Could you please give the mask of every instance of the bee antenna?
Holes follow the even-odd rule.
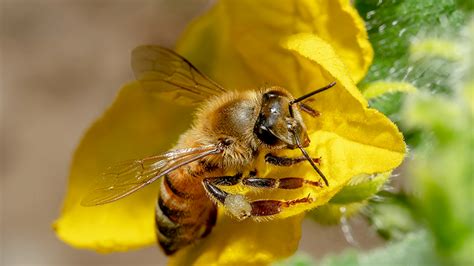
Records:
[[[331,83],[324,87],[318,89],[302,96],[298,97],[298,98],[291,101],[290,102],[290,106],[294,104],[302,101],[316,94],[324,91],[336,85],[336,82],[331,82]]]
[[[329,186],[329,184],[325,176],[324,175],[315,164],[306,151],[302,146],[299,139],[295,133],[294,135],[295,139],[298,147],[301,151],[306,159],[308,160],[311,165],[324,181],[324,183],[327,185],[325,186]]]

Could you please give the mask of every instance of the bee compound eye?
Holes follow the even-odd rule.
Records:
[[[258,138],[264,143],[269,145],[273,145],[278,143],[278,139],[268,128],[264,126],[260,126],[256,132]]]

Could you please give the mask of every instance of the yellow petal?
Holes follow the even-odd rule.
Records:
[[[370,174],[390,171],[399,165],[404,158],[405,146],[402,135],[391,121],[378,111],[366,107],[367,103],[349,77],[343,64],[329,45],[319,38],[311,34],[298,34],[287,39],[283,46],[294,53],[299,67],[301,80],[316,83],[321,81],[311,81],[312,77],[323,77],[327,80],[337,82],[336,86],[327,91],[317,95],[311,105],[321,113],[320,117],[313,118],[307,117],[306,122],[310,130],[311,145],[308,150],[312,156],[323,158],[320,168],[328,178],[330,186],[322,188],[308,187],[298,191],[289,191],[278,196],[279,191],[271,194],[277,197],[301,198],[307,195],[312,195],[316,198],[312,204],[300,205],[294,207],[287,212],[283,213],[278,217],[287,217],[324,204],[332,198],[352,177],[362,174]],[[291,169],[271,169],[267,171],[269,176],[302,176],[316,180],[321,179],[307,164]],[[299,152],[292,152],[295,157]]]
[[[366,108],[367,102],[355,85],[349,74],[348,70],[331,45],[315,35],[306,33],[300,33],[288,37],[281,42],[282,46],[286,49],[293,52],[296,56],[296,69],[300,69],[299,78],[301,83],[306,84],[315,84],[311,87],[317,88],[316,84],[322,87],[323,85],[333,81],[337,82],[336,86],[325,93],[323,93],[313,98],[317,100],[322,97],[329,95],[333,98],[343,98],[349,101],[359,101],[357,102],[349,102],[346,104],[333,104],[331,110],[335,108],[344,110],[346,114],[350,114],[348,108]]]
[[[347,67],[352,78],[357,83],[364,78],[373,59],[373,49],[368,39],[368,35],[365,26],[364,21],[359,15],[354,7],[351,0],[338,0],[334,1],[319,1],[317,4],[320,11],[318,23],[324,23],[329,26],[323,28],[325,32],[319,31],[315,34],[332,45],[339,56]]]
[[[96,180],[99,174],[109,166],[119,161],[137,158],[163,152],[173,146],[173,143],[189,122],[189,111],[182,107],[176,108],[173,104],[161,102],[145,93],[137,83],[131,83],[123,88],[115,101],[103,116],[95,122],[85,135],[75,153],[70,172],[68,189],[61,215],[54,225],[58,237],[64,241],[76,247],[92,249],[103,252],[120,251],[155,243],[154,222],[154,206],[157,195],[158,185],[154,184],[122,200],[106,205],[94,207],[83,207],[78,204]],[[176,123],[177,119],[181,119],[184,123]]]
[[[301,234],[301,223],[303,216],[301,215],[285,219],[272,220],[263,222],[256,222],[251,220],[239,221],[231,217],[220,212],[218,223],[209,236],[201,240],[196,244],[188,247],[180,251],[170,258],[169,265],[266,265],[276,260],[287,257],[294,253],[298,244]]]
[[[285,60],[280,61],[281,49],[278,45],[279,41],[297,33],[313,33],[332,45],[349,69],[350,76],[357,82],[363,78],[372,60],[373,52],[365,30],[363,21],[359,16],[349,0],[321,0],[279,1],[265,0],[261,1],[243,0],[224,0],[219,2],[208,13],[193,23],[187,30],[177,45],[177,50],[188,58],[196,65],[225,86],[233,89],[252,88],[269,83],[287,86],[291,88],[297,78],[293,73],[287,73],[287,69],[292,67],[293,62]],[[276,78],[283,76],[286,82]]]
[[[382,167],[387,171],[397,166],[401,161],[405,152],[405,145],[402,135],[394,124],[386,117],[375,109],[367,108],[367,102],[363,97],[352,81],[348,78],[347,71],[331,47],[315,36],[310,34],[298,34],[287,39],[284,45],[289,50],[294,52],[303,71],[303,79],[308,79],[322,70],[322,74],[327,80],[336,81],[337,85],[333,88],[316,96],[311,104],[323,115],[314,119],[314,124],[307,123],[314,126],[315,134],[329,135],[335,134],[344,138],[348,141],[353,141],[363,145],[376,147],[396,154],[397,160]],[[316,140],[324,136],[315,135]]]

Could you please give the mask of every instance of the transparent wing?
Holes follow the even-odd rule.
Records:
[[[86,206],[94,206],[109,203],[120,199],[142,188],[147,185],[152,183],[162,176],[180,167],[212,154],[218,154],[222,150],[216,145],[209,145],[196,148],[192,148],[173,150],[163,154],[142,159],[124,162],[108,168],[94,187],[81,201],[81,205]]]
[[[141,82],[144,88],[151,91],[173,100],[185,104],[197,104],[212,96],[222,94],[226,90],[203,74],[187,60],[171,50],[158,46],[146,45],[135,48],[132,52],[132,59],[131,63],[136,79]]]

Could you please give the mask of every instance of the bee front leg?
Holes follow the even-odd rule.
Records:
[[[304,103],[299,103],[299,108],[300,106],[301,110],[309,114],[310,116],[315,117],[320,116],[320,112],[314,109],[310,106]]]
[[[277,156],[270,153],[266,155],[265,156],[265,161],[268,163],[279,166],[283,166],[288,167],[298,163],[306,161],[306,158],[303,156],[294,158],[284,157]],[[321,158],[312,158],[312,159],[315,163],[320,164],[321,160]]]
[[[237,185],[241,179],[241,174],[234,176],[228,176],[208,178],[204,179],[203,182],[204,187],[210,196],[212,198],[223,205],[232,215],[241,220],[250,217],[272,216],[279,213],[284,209],[297,204],[304,203],[310,203],[314,200],[308,196],[304,198],[284,201],[280,200],[264,200],[248,201],[242,194],[234,194],[228,193],[220,189],[217,185]],[[266,183],[270,184],[270,180],[276,180],[269,178],[246,178],[241,181],[253,183],[252,180],[256,179],[265,180]],[[287,178],[288,182],[284,181],[287,185],[294,182],[293,178]],[[268,185],[266,186],[259,185],[258,187],[264,187],[268,188],[273,187]],[[292,187],[296,187],[293,184]],[[302,180],[300,183],[303,184]]]

